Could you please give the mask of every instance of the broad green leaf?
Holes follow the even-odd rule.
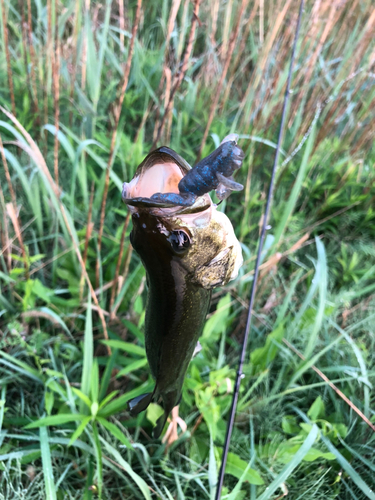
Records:
[[[153,426],[155,426],[158,419],[164,412],[163,408],[159,405],[155,403],[150,403],[147,408],[146,413],[146,418],[151,422]]]
[[[258,348],[251,352],[250,357],[251,364],[258,370],[263,370],[273,361],[277,354],[279,350],[279,345],[281,342],[284,335],[284,328],[281,323],[276,329],[267,336],[266,341],[264,347]]]
[[[250,484],[261,485],[265,483],[257,471],[253,469],[248,467],[248,463],[242,459],[237,455],[233,453],[228,453],[226,468],[225,470],[227,474],[229,474],[237,478],[250,483]]]
[[[285,433],[290,434],[297,434],[300,430],[300,428],[297,423],[296,417],[288,415],[284,415],[282,419],[282,428]]]
[[[327,453],[328,452],[325,453],[317,449],[313,448],[311,448],[307,453],[303,459],[304,461],[308,461],[309,462],[314,461],[319,458],[323,458],[327,460],[333,460],[336,458],[334,454],[329,452]]]
[[[49,288],[44,286],[39,279],[34,279],[36,280],[31,280],[29,281],[33,281],[33,287],[32,289],[33,293],[43,300],[47,303],[51,302],[50,301],[51,296],[54,292],[50,289]]]
[[[29,261],[30,263],[34,263],[38,261],[43,259],[46,255],[47,254],[37,254],[35,255],[34,255],[30,257],[29,256]]]
[[[245,480],[247,473],[250,468],[251,462],[249,462],[245,470],[244,470],[235,487],[230,494],[226,499],[227,500],[241,500],[246,497],[246,491],[244,496],[241,490],[242,485]]]
[[[215,313],[207,320],[204,328],[202,336],[206,341],[213,342],[217,340],[221,334],[227,323],[230,311],[231,301],[231,294],[226,294],[218,303]]]
[[[311,406],[307,414],[310,419],[314,421],[325,416],[325,406],[321,396],[318,396],[314,402]]]

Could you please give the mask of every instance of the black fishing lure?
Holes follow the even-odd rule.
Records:
[[[243,151],[237,144],[237,137],[234,133],[225,138],[218,148],[193,167],[180,181],[178,185],[179,193],[156,193],[151,196],[151,200],[171,206],[189,206],[193,205],[198,197],[202,196],[212,190],[216,190],[217,197],[221,200],[225,199],[230,195],[232,191],[238,191],[243,189],[242,185],[234,181],[232,176],[235,170],[240,168],[244,155]]]

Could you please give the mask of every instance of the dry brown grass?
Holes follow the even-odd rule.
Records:
[[[32,17],[31,0],[27,0],[27,27],[28,43],[28,47],[30,55],[30,69],[32,92],[32,96],[34,108],[36,114],[39,119],[39,112],[38,95],[36,73],[37,63],[36,56],[34,48],[33,40]]]
[[[138,29],[141,14],[142,0],[137,0],[137,8],[133,25],[132,36],[130,42],[128,56],[119,93],[119,99],[117,105],[114,110],[115,120],[111,141],[109,157],[107,165],[104,190],[100,215],[100,222],[98,236],[98,253],[100,254],[101,249],[104,225],[105,213],[109,184],[110,174],[112,166],[114,152],[121,112],[129,77],[133,54],[135,41]],[[99,282],[100,263],[98,258],[96,266],[96,286],[98,286]]]
[[[72,39],[72,48],[73,46],[72,55],[72,60],[70,68],[71,77],[70,84],[70,92],[69,96],[72,103],[73,101],[74,93],[74,89],[76,81],[77,71],[77,42],[80,23],[81,14],[79,8],[80,4],[80,0],[76,0],[75,6],[74,19],[74,23]],[[69,112],[69,125],[71,128],[73,121],[73,106]]]
[[[12,73],[10,51],[9,45],[8,26],[7,21],[6,10],[4,0],[0,0],[1,2],[2,19],[3,27],[3,31],[4,41],[6,60],[8,81],[10,97],[11,102],[11,106],[13,114],[17,113],[16,112],[14,92],[13,77]]]
[[[22,234],[19,223],[17,201],[10,174],[7,161],[4,150],[3,141],[0,135],[0,144],[1,156],[3,164],[8,187],[11,197],[12,202],[5,205],[5,211],[2,218],[6,219],[6,215],[7,213],[13,225],[14,230],[20,246],[22,256],[24,261],[25,273],[26,278],[28,279],[29,272],[28,269],[28,263],[27,254],[23,240]],[[5,222],[4,227],[7,228],[7,224]],[[9,237],[6,237],[6,240],[9,240]]]
[[[60,91],[60,42],[58,34],[58,20],[59,18],[57,9],[55,7],[55,39],[54,50],[55,56],[54,56],[52,72],[53,74],[54,116],[55,131],[54,146],[54,171],[55,181],[58,187],[59,183],[59,168],[58,163],[59,143],[59,139],[58,135],[59,131],[59,117],[60,109],[59,105]]]
[[[196,26],[198,22],[199,11],[201,0],[194,0],[193,14],[191,22],[189,35],[180,71],[177,72],[174,79],[172,90],[171,90],[168,102],[165,108],[164,114],[158,129],[154,142],[153,147],[157,144],[161,137],[164,129],[165,124],[172,110],[174,99],[175,94],[179,88],[185,76],[189,63],[191,55],[193,49]]]
[[[210,127],[212,123],[220,97],[225,78],[226,78],[228,69],[233,57],[233,52],[239,35],[241,22],[248,4],[248,0],[242,0],[239,9],[235,26],[231,34],[230,39],[228,44],[228,48],[225,52],[225,58],[224,65],[220,79],[215,90],[214,95],[209,113],[208,120],[206,125],[197,159],[198,162],[201,157],[202,152],[206,142]],[[225,28],[226,28],[225,33],[226,33],[230,17],[229,12],[227,14]],[[232,6],[230,2],[228,4],[228,8]],[[223,53],[221,58],[224,58]]]

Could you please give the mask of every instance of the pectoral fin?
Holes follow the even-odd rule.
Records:
[[[194,281],[207,289],[211,289],[221,285],[226,284],[229,280],[230,273],[229,270],[232,264],[232,247],[228,247],[222,251],[213,259],[209,263],[199,267],[196,269],[195,274]]]
[[[154,392],[150,393],[147,393],[136,397],[136,398],[132,399],[127,402],[128,408],[130,412],[132,415],[136,415],[141,412],[145,410],[151,402],[154,394]]]

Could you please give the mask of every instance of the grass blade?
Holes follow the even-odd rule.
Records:
[[[97,417],[98,422],[100,423],[116,438],[124,445],[129,448],[132,448],[131,442],[127,439],[120,429],[114,424],[101,417]]]
[[[75,432],[73,434],[70,440],[69,445],[70,446],[78,439],[87,426],[91,419],[91,416],[87,416],[80,424],[77,428]]]
[[[6,392],[7,386],[5,385],[4,384],[1,390],[0,410],[0,434],[1,432],[3,423],[5,407],[6,399]]]
[[[93,351],[94,347],[93,342],[92,319],[91,298],[89,293],[88,297],[88,301],[86,315],[83,352],[83,364],[82,368],[81,391],[85,396],[90,397],[91,381],[92,370],[93,362]],[[85,405],[84,401],[80,400],[80,412],[83,413],[89,411]]]
[[[314,142],[315,138],[315,126],[307,142],[305,150],[296,179],[294,183],[292,191],[289,197],[283,213],[279,222],[275,230],[274,238],[275,237],[273,245],[276,249],[279,244],[282,236],[287,225],[288,221],[292,214],[297,201],[301,191],[303,182],[305,178],[308,166],[309,157],[310,157]]]
[[[116,377],[124,376],[146,365],[147,363],[147,358],[143,358],[143,359],[138,360],[131,363],[117,373]]]
[[[246,478],[247,475],[251,465],[251,461],[250,461],[247,466],[245,470],[243,472],[240,478],[235,487],[232,491],[228,497],[226,497],[226,500],[236,500],[237,497],[241,489],[241,487]]]
[[[320,275],[318,286],[318,298],[319,296],[318,306],[312,331],[309,337],[308,343],[304,354],[307,359],[312,353],[316,343],[317,337],[322,324],[324,316],[324,312],[326,304],[327,288],[327,263],[325,249],[323,244],[320,239],[316,237],[315,238],[318,256],[317,263],[317,269],[319,266],[319,277]]]
[[[118,349],[134,354],[141,356],[145,356],[145,349],[137,345],[128,342],[117,340],[102,340],[101,342],[106,345],[109,346],[114,349]]]
[[[30,429],[39,427],[44,426],[54,426],[85,419],[87,415],[65,413],[67,414],[62,414],[44,417],[33,422],[25,426],[25,429]]]
[[[102,496],[103,480],[103,470],[102,455],[102,451],[99,439],[99,435],[97,427],[96,422],[93,422],[92,428],[93,432],[93,443],[94,445],[96,458],[97,474],[98,496],[100,500]]]
[[[106,441],[100,437],[101,442],[102,442],[107,450],[113,457],[121,468],[126,471],[137,485],[143,496],[147,500],[151,500],[150,492],[146,482],[136,473],[135,473],[130,465],[124,459],[118,451]]]
[[[214,499],[215,493],[215,489],[217,478],[217,470],[215,456],[213,439],[211,433],[210,435],[210,444],[209,457],[208,474],[208,478],[210,490],[210,495],[211,499]]]
[[[102,403],[107,393],[107,392],[110,382],[112,376],[112,372],[115,366],[118,353],[118,352],[115,348],[109,358],[106,362],[106,365],[104,373],[101,378],[100,384],[99,401],[100,402]]]
[[[40,439],[40,444],[42,456],[43,473],[45,485],[46,500],[55,500],[57,499],[54,479],[52,466],[50,449],[48,437],[48,432],[46,427],[40,427],[39,433]]]
[[[3,364],[10,367],[15,370],[40,383],[43,383],[43,378],[36,369],[34,369],[23,362],[5,352],[0,349],[0,355],[6,360],[0,360],[0,364]]]

